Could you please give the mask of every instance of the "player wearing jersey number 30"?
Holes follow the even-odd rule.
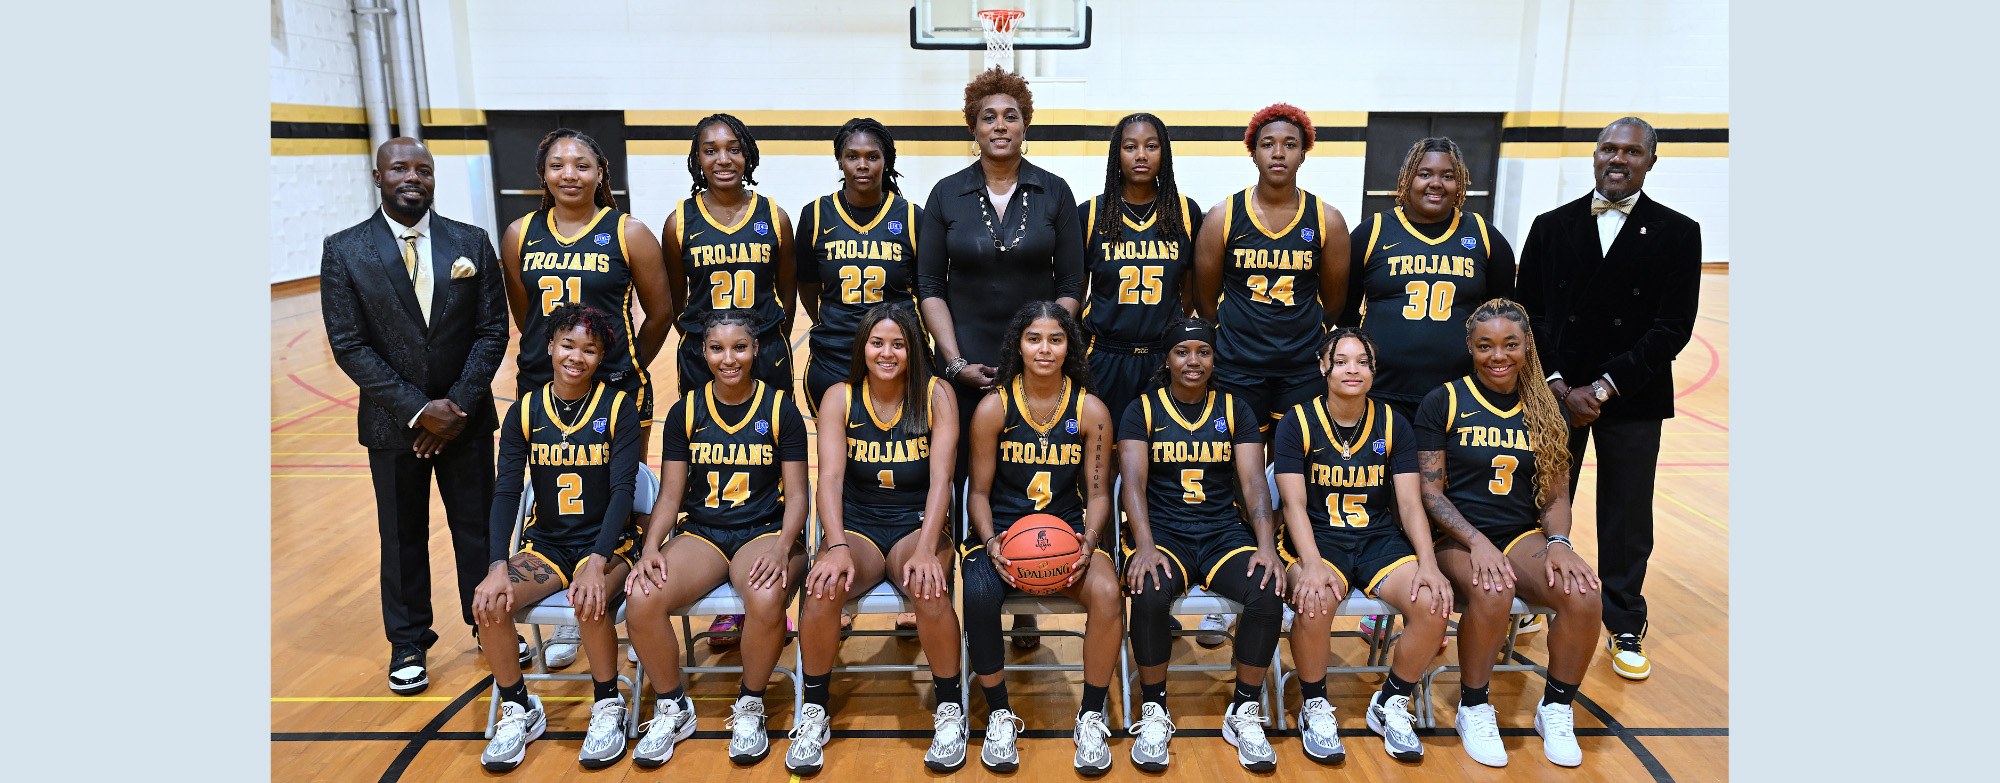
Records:
[[[1548,760],[1563,766],[1579,766],[1583,757],[1575,738],[1572,702],[1595,650],[1601,611],[1599,578],[1570,545],[1568,428],[1558,403],[1541,379],[1545,377],[1523,307],[1507,299],[1484,302],[1465,322],[1474,372],[1432,391],[1420,405],[1416,425],[1424,507],[1435,526],[1447,537],[1438,544],[1437,564],[1465,605],[1457,634],[1463,686],[1454,721],[1468,755],[1484,765],[1505,766],[1506,756],[1487,691],[1491,670],[1506,634],[1513,598],[1554,609],[1545,690],[1534,720]]]

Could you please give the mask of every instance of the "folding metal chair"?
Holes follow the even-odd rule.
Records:
[[[863,594],[847,602],[843,608],[845,614],[857,616],[873,614],[898,614],[915,611],[917,606],[892,583],[896,575],[885,572],[884,578]],[[929,671],[930,667],[927,654],[925,663],[896,664],[834,665],[829,673],[868,673]],[[845,627],[841,632],[841,640],[853,637],[890,637],[913,638],[919,634],[916,629],[860,630]],[[824,532],[819,522],[816,504],[808,522],[809,551],[815,564],[820,553],[820,545]],[[801,644],[795,651],[795,661],[799,671],[803,672],[803,652]],[[956,593],[954,578],[946,579],[948,591]],[[964,679],[966,667],[961,663],[960,679]],[[955,576],[958,569],[954,567],[951,572]]]
[[[559,590],[533,605],[515,612],[514,623],[529,625],[533,636],[533,670],[522,675],[525,682],[592,680],[589,673],[550,673],[546,666],[541,626],[579,626],[565,590]],[[625,722],[627,738],[637,738],[639,705],[645,679],[645,669],[641,662],[630,679],[621,673],[617,678],[631,693]],[[659,480],[649,467],[641,465],[636,477],[633,504],[634,514],[651,510],[659,489]],[[529,480],[524,487],[509,550],[518,550],[522,527],[533,503],[533,484]],[[494,685],[484,736],[493,737],[498,715],[499,694]],[[625,623],[626,602],[621,600],[614,614],[614,624]],[[619,645],[629,645],[629,637],[619,637]]]

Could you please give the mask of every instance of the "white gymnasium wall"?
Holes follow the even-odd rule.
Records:
[[[1207,0],[1092,1],[1097,24],[1092,49],[1041,54],[1044,77],[1032,77],[1041,119],[1095,111],[1104,123],[1127,111],[1214,112],[1208,124],[1240,123],[1262,105],[1282,100],[1307,108],[1324,125],[1364,126],[1366,111],[1713,114],[1727,127],[1727,5],[1719,0],[1418,0],[1396,3],[1283,0],[1225,4]],[[583,30],[559,30],[549,5],[528,0],[422,0],[432,105],[482,110],[599,110],[707,112],[826,111],[846,116],[905,111],[956,112],[979,53],[912,50],[908,45],[908,3],[900,0],[738,0],[721,12],[705,3],[586,0],[563,4],[561,19],[588,21]],[[1534,215],[1589,191],[1589,159],[1572,144],[1503,158],[1496,223],[1517,240]],[[1727,156],[1663,159],[1647,190],[1704,223],[1708,261],[1727,261]],[[837,187],[830,154],[791,144],[784,154],[765,153],[758,188],[792,210]],[[689,187],[682,153],[648,154],[635,150],[629,160],[634,211],[655,229]],[[1301,182],[1357,222],[1362,186],[1361,144],[1317,148],[1301,171]],[[1209,145],[1218,155],[1181,154],[1176,163],[1183,191],[1206,207],[1255,180],[1246,156]],[[479,154],[456,166],[441,165],[439,209],[501,224],[515,216],[492,216]],[[1031,130],[1028,156],[1067,179],[1081,198],[1102,190],[1102,151],[1038,148]],[[970,154],[903,155],[906,194],[921,202],[933,181],[972,162]],[[324,74],[280,66],[274,52],[273,101],[281,103],[279,81],[327,79]],[[337,228],[355,220],[345,202],[321,205]],[[282,0],[287,6],[344,6],[337,0]],[[462,169],[457,185],[447,181],[445,169]],[[351,42],[341,63],[352,71]]]
[[[281,154],[276,143],[270,160],[271,192],[271,279],[273,283],[318,275],[321,242],[326,235],[359,221],[378,201],[370,183],[370,164],[366,154]],[[275,29],[270,49],[270,92],[275,118],[280,114],[277,105],[358,109],[362,103],[352,23],[348,0],[273,0],[274,24],[282,18],[282,31]]]

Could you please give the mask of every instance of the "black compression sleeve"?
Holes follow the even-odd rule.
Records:
[[[628,395],[623,400],[616,413],[616,421],[620,424],[613,440],[610,458],[611,492],[592,551],[609,560],[622,533],[628,525],[633,506],[636,483],[636,473],[640,466],[642,438],[645,431],[640,425],[640,419],[635,399]]]
[[[1416,435],[1416,450],[1421,451],[1442,451],[1448,446],[1450,422],[1445,420],[1449,414],[1449,390],[1441,385],[1429,393],[1418,407],[1417,420],[1412,424]]]
[[[506,559],[511,555],[510,547],[522,492],[528,454],[527,444],[519,423],[521,401],[516,401],[501,422],[494,495],[489,515],[489,563]]]

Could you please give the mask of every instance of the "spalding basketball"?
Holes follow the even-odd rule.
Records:
[[[1001,540],[1001,554],[1009,561],[1008,568],[1018,588],[1026,592],[1045,595],[1056,593],[1070,575],[1082,543],[1069,524],[1051,514],[1033,514],[1022,518],[1011,526]]]

